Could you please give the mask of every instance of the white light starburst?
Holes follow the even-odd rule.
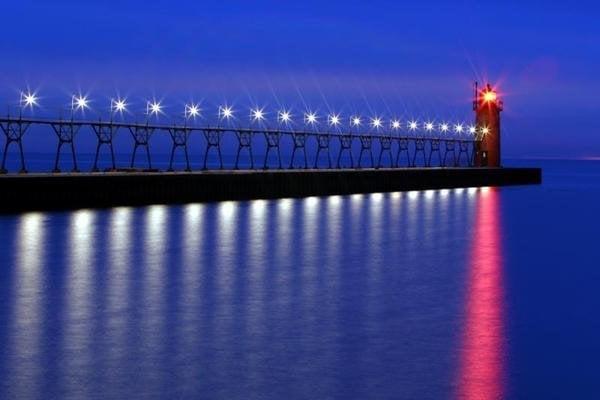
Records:
[[[318,120],[318,116],[316,113],[312,112],[307,112],[306,114],[305,112],[304,119],[305,123],[306,123],[313,126],[317,124]]]
[[[399,130],[401,128],[401,124],[400,120],[396,119],[395,119],[391,121],[391,125],[392,129],[397,130]]]
[[[278,112],[278,121],[283,124],[290,124],[292,121],[292,115],[290,111],[285,109]]]
[[[127,111],[127,104],[126,99],[118,98],[116,99],[111,99],[111,111],[114,112],[123,113]]]
[[[411,131],[416,131],[418,128],[418,122],[414,120],[410,121],[409,120],[408,127]]]
[[[194,119],[200,116],[202,110],[201,109],[198,104],[195,103],[185,104],[185,110],[184,112],[185,118],[194,118]]]
[[[360,127],[362,123],[362,120],[360,116],[353,116],[352,118],[351,116],[350,122],[353,127]]]
[[[147,103],[147,114],[157,116],[161,114],[163,114],[163,107],[160,101],[153,100],[153,101]]]
[[[336,127],[341,123],[341,119],[339,114],[330,114],[328,117],[328,121],[330,126]]]
[[[378,117],[374,117],[372,118],[371,119],[371,123],[370,123],[372,128],[377,129],[381,128],[383,124],[383,122],[382,118]]]
[[[89,109],[89,101],[87,97],[83,95],[79,94],[81,95],[73,95],[72,98],[72,109],[74,110],[78,110],[83,111],[87,109]]]
[[[39,98],[38,98],[36,93],[33,93],[29,91],[27,92],[21,92],[21,101],[20,99],[21,106],[32,108],[39,105],[38,102]]]
[[[222,119],[228,120],[234,117],[234,111],[232,107],[227,105],[222,105],[224,106],[219,106],[218,113],[219,119],[224,120]]]
[[[259,123],[265,120],[266,118],[266,114],[264,110],[264,108],[260,108],[256,107],[256,108],[251,109],[251,113],[250,116],[252,121],[255,122],[259,122]]]

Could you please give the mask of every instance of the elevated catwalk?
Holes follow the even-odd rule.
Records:
[[[2,197],[0,212],[5,213],[25,211],[107,207],[116,206],[137,206],[153,204],[172,204],[194,202],[208,202],[226,200],[268,199],[279,198],[336,195],[359,193],[382,192],[467,187],[539,184],[542,178],[540,168],[395,168],[391,169],[347,169],[313,170],[168,172],[139,172],[133,171],[96,173],[4,175],[0,177],[0,192]]]

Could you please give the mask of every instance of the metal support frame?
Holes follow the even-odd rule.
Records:
[[[432,158],[434,152],[438,154],[438,159],[440,168],[442,165],[442,159],[440,149],[440,139],[435,138],[437,139],[431,139],[430,142],[430,148],[429,157],[426,166],[429,167],[431,166],[431,162]]]
[[[173,127],[168,129],[172,140],[172,146],[168,171],[173,171],[173,164],[174,156],[175,152],[178,147],[183,147],[185,157],[186,165],[185,171],[191,171],[188,152],[188,140],[191,130],[190,128],[184,127]]]
[[[456,141],[452,139],[447,139],[443,142],[445,142],[445,152],[443,160],[443,166],[446,166],[447,154],[451,153],[453,159],[452,160],[452,166],[457,166],[457,160],[456,156],[455,147]]]
[[[220,169],[224,167],[221,144],[225,133],[230,132],[236,135],[239,143],[234,168],[238,170],[241,151],[246,148],[249,152],[250,168],[255,169],[252,145],[253,135],[262,132],[267,142],[267,149],[263,166],[267,168],[271,148],[277,148],[278,165],[282,169],[281,138],[287,134],[293,139],[293,147],[289,168],[309,168],[306,144],[308,138],[313,135],[317,142],[317,149],[313,168],[318,169],[322,150],[327,152],[328,169],[333,168],[331,149],[331,136],[337,136],[340,141],[340,147],[337,159],[337,168],[342,168],[342,153],[347,150],[350,154],[350,167],[355,168],[352,149],[353,139],[358,138],[361,142],[361,150],[358,160],[358,168],[363,167],[362,158],[365,151],[370,152],[372,168],[381,168],[385,151],[389,154],[392,168],[403,166],[402,153],[406,153],[407,167],[416,167],[416,159],[422,154],[424,166],[431,166],[434,152],[441,152],[440,144],[443,140],[445,147],[445,152],[440,165],[464,165],[463,154],[469,167],[475,165],[474,158],[481,142],[480,138],[460,138],[446,137],[440,138],[408,136],[374,135],[346,133],[334,134],[330,132],[281,130],[230,128],[203,126],[141,124],[98,120],[92,121],[65,119],[24,118],[20,116],[0,117],[0,126],[6,138],[0,171],[6,173],[6,163],[10,146],[14,141],[19,147],[21,166],[21,172],[26,172],[22,139],[29,126],[35,124],[51,128],[57,136],[58,143],[54,165],[54,171],[59,173],[62,145],[70,145],[73,159],[73,171],[78,171],[77,156],[74,143],[75,137],[82,127],[91,127],[97,138],[97,145],[92,171],[97,171],[101,147],[105,145],[109,146],[112,170],[116,169],[113,139],[120,128],[129,129],[135,142],[131,159],[131,167],[135,165],[138,146],[145,146],[148,165],[152,169],[149,140],[155,132],[169,132],[172,140],[171,158],[169,164],[169,170],[173,169],[174,154],[178,146],[184,148],[187,172],[191,170],[188,148],[188,140],[193,131],[203,132],[207,141],[203,169],[207,169],[208,159],[211,147],[217,149]],[[373,140],[379,140],[380,145],[377,163],[373,163]],[[296,152],[301,150],[304,156],[304,162],[296,160]],[[397,152],[394,156],[392,148],[394,140],[398,142]],[[451,154],[453,160],[447,161]]]
[[[396,156],[396,164],[395,162],[396,167],[400,167],[400,160],[401,154],[405,152],[406,154],[407,163],[407,167],[410,167],[411,165],[410,153],[409,148],[409,140],[405,138],[398,138],[398,148]]]
[[[293,145],[293,149],[290,162],[289,169],[293,168],[294,157],[297,149],[303,149],[304,161],[304,169],[308,169],[308,165],[306,149],[306,143],[307,133],[300,133],[292,132]]]
[[[268,169],[268,158],[271,148],[276,149],[278,160],[278,168],[282,170],[282,164],[279,144],[280,144],[281,133],[279,131],[273,132],[275,131],[268,131],[264,133],[267,147],[264,160],[263,169]]]
[[[210,148],[214,147],[217,149],[220,165],[220,169],[223,169],[223,163],[221,149],[221,131],[207,129],[203,131],[207,143],[205,151],[204,158],[203,170],[207,170],[207,161],[209,153]]]
[[[329,133],[320,133],[316,135],[317,139],[317,145],[318,145],[315,159],[314,168],[318,168],[318,164],[319,156],[321,150],[326,150],[328,159],[328,168],[331,169],[332,167],[332,163],[330,151],[330,139],[331,137]]]
[[[130,126],[129,129],[135,142],[130,165],[131,168],[134,168],[137,149],[141,146],[145,148],[147,157],[148,169],[152,169],[151,157],[149,149],[149,141],[154,131],[154,128],[148,126],[148,124],[145,126]]]
[[[98,123],[91,125],[97,137],[97,145],[94,164],[92,169],[93,173],[98,171],[97,165],[101,146],[104,144],[108,145],[110,149],[112,165],[112,170],[116,170],[116,166],[114,153],[113,142],[113,138],[118,129],[118,127],[112,124],[112,122],[108,124]]]
[[[467,166],[471,166],[471,160],[469,157],[469,143],[471,142],[464,140],[460,140],[459,143],[459,151],[456,163],[457,166],[460,165],[461,157],[462,154],[465,154],[465,158],[467,163]]]
[[[362,158],[363,152],[368,151],[371,161],[371,168],[375,167],[372,151],[372,136],[370,135],[362,135],[360,136],[361,148],[358,161],[358,168],[362,168]]]
[[[70,144],[72,155],[73,167],[72,172],[79,172],[76,157],[74,143],[74,139],[81,126],[72,122],[74,121],[61,121],[51,125],[56,134],[58,138],[58,142],[53,173],[61,172],[59,167],[60,157],[60,153],[61,149],[64,144]]]
[[[422,153],[423,157],[423,162],[426,164],[427,161],[425,151],[425,140],[421,138],[416,138],[415,141],[415,151],[413,155],[412,167],[416,167],[416,160],[417,154]]]
[[[351,163],[349,167],[354,168],[352,149],[353,136],[350,134],[344,134],[340,135],[339,134],[340,148],[338,155],[337,164],[337,168],[342,168],[340,163],[342,154],[346,149],[350,155],[350,159]]]
[[[26,173],[27,171],[25,164],[24,153],[22,143],[22,139],[30,125],[30,123],[21,120],[21,116],[19,119],[0,124],[0,126],[5,135],[6,139],[1,167],[0,168],[0,173],[7,173],[6,166],[5,164],[9,146],[13,142],[18,145],[20,154],[21,166],[20,173]]]
[[[238,141],[238,147],[234,169],[239,169],[238,165],[239,161],[240,154],[243,148],[247,148],[249,153],[251,169],[254,169],[254,161],[252,149],[252,137],[254,132],[237,130],[239,131],[235,131]]]
[[[394,168],[394,162],[392,153],[391,149],[392,145],[392,137],[390,136],[385,135],[383,136],[379,136],[380,148],[380,150],[377,164],[376,168],[381,168],[382,166],[381,162],[383,153],[386,152],[389,154],[390,162],[390,167]]]
[[[475,165],[475,158],[477,153],[477,149],[481,146],[481,140],[477,139],[472,142],[471,151],[470,161],[470,165],[473,166]]]

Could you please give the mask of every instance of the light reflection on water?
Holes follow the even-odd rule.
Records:
[[[13,278],[3,283],[11,292],[6,334],[7,340],[1,369],[8,372],[0,397],[34,398],[44,395],[67,398],[137,397],[298,398],[369,397],[376,392],[380,398],[482,398],[477,394],[501,394],[503,379],[498,333],[502,325],[502,302],[489,296],[502,267],[492,251],[499,244],[498,233],[487,228],[495,223],[499,209],[488,204],[497,191],[444,190],[436,191],[323,197],[115,209],[104,211],[83,210],[65,214],[27,214],[16,217],[16,240],[9,250],[15,254],[11,269]],[[478,285],[472,268],[488,268],[485,286]],[[44,315],[50,313],[60,318],[53,331],[45,330]],[[43,378],[47,368],[56,368],[57,382]],[[489,241],[485,248],[476,246],[478,238]],[[55,248],[51,263],[45,248]],[[473,261],[489,257],[487,266]]]
[[[68,255],[66,266],[65,289],[63,294],[64,320],[64,329],[61,345],[63,358],[56,364],[61,370],[62,389],[66,397],[90,397],[90,385],[94,363],[91,352],[96,328],[94,296],[96,287],[94,279],[97,278],[99,263],[96,262],[94,251],[98,234],[96,220],[96,212],[89,210],[79,210],[71,214],[68,223],[68,235],[62,236],[62,240],[66,239]]]
[[[13,309],[10,314],[8,346],[2,346],[2,350],[8,358],[9,364],[7,382],[7,393],[14,398],[33,398],[40,389],[42,376],[40,370],[36,366],[42,361],[41,357],[42,345],[43,303],[46,297],[43,282],[44,277],[43,262],[45,250],[44,245],[46,238],[43,213],[28,213],[21,216],[17,226],[15,245],[15,256],[13,292]]]
[[[469,273],[466,297],[466,317],[463,332],[459,381],[459,398],[472,400],[505,398],[503,385],[504,377],[504,317],[503,268],[501,234],[499,219],[499,199],[497,191],[485,188],[480,194],[476,209]]]

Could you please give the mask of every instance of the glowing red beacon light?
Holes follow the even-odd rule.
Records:
[[[485,102],[495,102],[497,99],[497,94],[495,91],[491,90],[486,90],[483,95],[483,98]]]

